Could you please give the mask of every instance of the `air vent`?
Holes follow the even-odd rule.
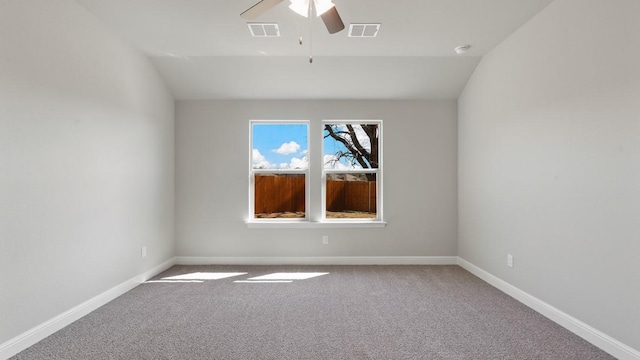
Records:
[[[376,37],[380,28],[380,24],[350,24],[348,37]]]
[[[246,23],[253,37],[280,37],[279,27],[277,23]]]

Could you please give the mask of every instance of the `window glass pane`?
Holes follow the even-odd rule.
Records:
[[[325,218],[377,218],[377,175],[369,173],[345,172],[347,173],[331,173],[326,175],[326,211]]]
[[[379,150],[379,131],[378,124],[324,124],[324,169],[377,169],[379,165],[378,162]]]
[[[254,174],[254,218],[305,218],[305,174]]]
[[[303,123],[289,124],[265,123],[252,123],[252,148],[251,165],[253,169],[308,169],[308,125]]]

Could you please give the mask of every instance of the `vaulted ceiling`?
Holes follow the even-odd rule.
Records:
[[[117,35],[150,58],[177,99],[456,99],[482,57],[549,4],[553,0],[333,0],[347,28],[333,35],[329,34],[320,18],[304,18],[287,8],[290,1],[284,1],[254,21],[279,24],[281,36],[272,38],[252,38],[245,21],[238,15],[259,0],[75,0],[103,21]],[[347,36],[349,23],[381,23],[377,38],[355,38]],[[465,55],[456,55],[454,48],[466,44],[472,45]],[[301,46],[298,41],[301,34],[304,40]],[[307,61],[313,53],[313,64]]]

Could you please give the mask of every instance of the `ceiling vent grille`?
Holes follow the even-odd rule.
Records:
[[[351,37],[377,37],[378,32],[381,24],[350,24],[348,36]]]
[[[280,33],[279,28],[277,23],[246,23],[253,37],[280,37]]]

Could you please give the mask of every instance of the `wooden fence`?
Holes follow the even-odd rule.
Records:
[[[255,213],[298,212],[305,212],[305,175],[299,175],[255,175],[255,185],[254,201]]]
[[[351,181],[329,180],[326,184],[326,209],[333,212],[352,211],[357,211],[375,213],[377,205],[376,200],[376,181]]]
[[[305,212],[305,179],[304,175],[255,175],[254,209],[256,214],[265,213],[290,212]],[[349,211],[358,211],[376,213],[377,206],[376,195],[376,181],[351,181],[329,180],[326,185],[327,203],[327,210],[336,212]]]

